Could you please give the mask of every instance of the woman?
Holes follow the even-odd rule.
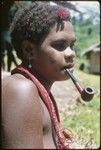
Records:
[[[11,26],[11,31],[12,41],[13,45],[16,50],[17,56],[21,59],[22,63],[16,68],[12,70],[11,75],[3,80],[2,109],[3,137],[3,148],[19,148],[46,149],[44,148],[53,149],[68,149],[70,140],[71,142],[71,137],[69,133],[66,133],[61,129],[57,106],[55,101],[50,91],[52,86],[55,81],[61,81],[69,79],[65,74],[64,69],[69,68],[73,73],[74,63],[74,59],[75,53],[73,47],[75,40],[75,36],[71,22],[70,14],[68,10],[60,6],[55,6],[41,2],[34,2],[30,4],[30,5],[20,9],[16,14]]]

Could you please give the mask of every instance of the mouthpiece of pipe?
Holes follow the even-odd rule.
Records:
[[[70,71],[69,69],[66,69],[64,70],[66,75],[68,76],[69,75],[75,85],[78,90],[80,94],[82,99],[87,102],[88,101],[89,101],[93,98],[94,94],[94,90],[93,89],[89,87],[85,88],[82,88],[82,87],[77,80]]]

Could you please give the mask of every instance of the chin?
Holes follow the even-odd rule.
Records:
[[[64,74],[62,74],[58,79],[58,81],[64,81],[70,79],[69,75],[68,77]]]
[[[70,76],[65,74],[64,70],[61,71],[61,76],[60,81],[69,80],[70,78]],[[69,69],[72,74],[73,74],[74,70],[74,67]]]

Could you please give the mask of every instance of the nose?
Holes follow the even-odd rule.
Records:
[[[64,52],[64,56],[66,60],[73,60],[74,56],[75,58],[75,54],[74,50],[73,50],[69,47],[67,47]]]

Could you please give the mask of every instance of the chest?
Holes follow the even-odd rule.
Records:
[[[56,147],[56,136],[54,128],[51,120],[50,115],[47,108],[43,102],[42,105],[43,109],[44,113],[43,111],[43,117],[42,115],[43,119],[42,117],[43,123],[43,138],[44,148],[47,149],[49,148],[50,150],[50,148],[55,149]]]
[[[43,114],[42,118],[43,124],[43,133],[44,135],[49,134],[51,134],[53,130],[52,131],[53,127],[50,115],[48,110],[44,103],[42,101]]]

